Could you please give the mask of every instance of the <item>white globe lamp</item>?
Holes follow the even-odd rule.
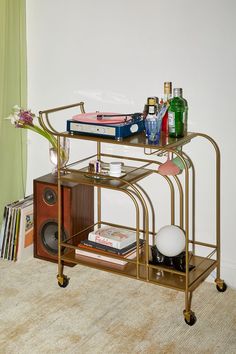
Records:
[[[159,252],[165,256],[170,257],[174,257],[178,255],[182,252],[184,251],[185,247],[186,240],[184,231],[179,227],[174,225],[168,225],[163,227],[162,227],[155,236],[155,243],[157,248]]]

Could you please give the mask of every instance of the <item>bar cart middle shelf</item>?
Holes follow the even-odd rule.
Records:
[[[66,287],[70,281],[63,271],[64,263],[82,264],[91,267],[163,286],[180,291],[185,293],[184,321],[191,326],[196,322],[196,317],[191,308],[192,293],[209,275],[216,268],[216,289],[223,293],[227,287],[225,283],[220,277],[220,152],[218,146],[212,138],[202,133],[189,133],[181,139],[174,139],[162,137],[159,145],[153,146],[148,144],[144,132],[133,135],[120,141],[99,136],[79,135],[56,131],[49,120],[48,115],[58,111],[70,109],[78,106],[84,113],[84,106],[82,102],[74,105],[66,106],[40,112],[40,124],[52,134],[57,137],[58,145],[58,156],[60,156],[60,142],[63,138],[76,140],[80,142],[84,140],[96,142],[96,151],[93,155],[71,163],[63,167],[59,164],[57,174],[58,202],[58,283],[60,287]],[[154,264],[150,262],[150,243],[154,244],[155,228],[155,208],[150,197],[138,182],[151,175],[158,175],[158,166],[163,155],[169,154],[179,158],[184,167],[181,178],[177,176],[160,176],[168,183],[170,190],[171,210],[170,214],[171,224],[179,226],[184,230],[186,239],[185,254],[185,271],[161,264]],[[183,151],[183,146],[198,138],[206,139],[213,147],[215,151],[216,210],[215,231],[215,242],[210,244],[198,241],[195,234],[195,200],[194,196],[195,190],[194,165],[190,158]],[[127,259],[128,263],[123,266],[84,256],[78,256],[75,251],[77,247],[72,241],[74,237],[80,240],[84,239],[84,235],[96,227],[102,225],[109,225],[131,229],[136,232],[136,241],[138,246],[141,237],[144,241],[144,250],[141,255],[136,246],[136,259]],[[67,240],[61,241],[61,229],[62,225],[61,214],[61,185],[67,182],[74,182],[82,185],[86,185],[97,190],[97,221],[87,227],[75,235],[70,235]],[[108,223],[102,219],[102,202],[101,189],[110,189],[126,195],[134,205],[135,217],[135,223],[134,227]],[[88,168],[90,159],[96,159],[105,165],[113,159],[124,162],[124,174],[120,177],[113,177],[99,173],[90,172]],[[135,157],[104,153],[102,149],[105,144],[112,144],[138,148],[142,153],[142,157]],[[177,192],[179,197],[179,222],[175,222],[175,196]],[[195,246],[209,250],[206,256],[198,255]],[[192,225],[190,235],[190,220]],[[120,257],[113,255],[114,259]],[[191,200],[191,209],[189,199]]]

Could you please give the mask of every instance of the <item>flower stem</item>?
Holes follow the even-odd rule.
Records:
[[[54,148],[57,148],[57,141],[55,137],[49,133],[36,126],[26,126],[28,127],[23,127],[29,129],[32,131],[36,132],[47,139],[51,144]]]

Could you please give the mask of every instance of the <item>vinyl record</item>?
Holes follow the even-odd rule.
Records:
[[[122,115],[121,113],[107,112],[91,112],[89,113],[84,113],[76,115],[72,117],[74,121],[75,120],[81,122],[103,124],[111,124],[122,123],[126,121],[130,120],[133,118],[129,115]]]

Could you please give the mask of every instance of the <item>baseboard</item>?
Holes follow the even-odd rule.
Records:
[[[236,289],[236,262],[226,262],[222,261],[221,264],[221,277],[229,287]]]
[[[227,285],[227,286],[231,288],[236,289],[236,262],[231,262],[221,261],[221,279],[223,279]],[[216,276],[216,270],[214,270],[211,274],[205,281],[212,282],[215,280]]]

